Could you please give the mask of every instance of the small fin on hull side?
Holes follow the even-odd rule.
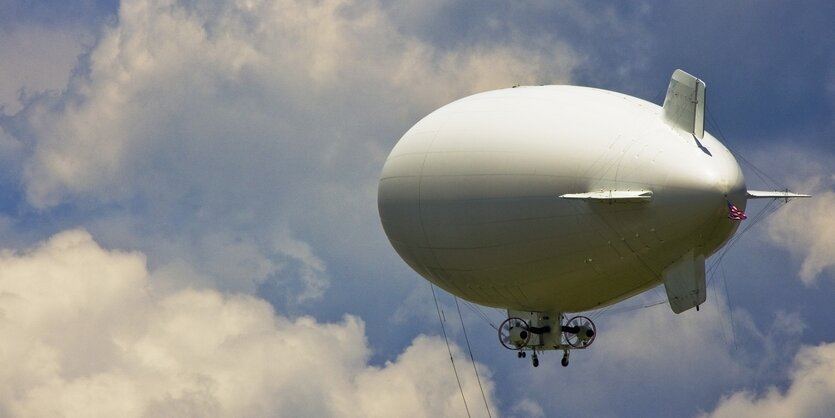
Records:
[[[691,250],[680,259],[671,265],[663,272],[664,284],[670,306],[674,313],[678,314],[685,311],[698,306],[706,301],[705,260],[703,254],[695,255],[693,250]]]
[[[692,134],[698,139],[702,139],[704,135],[705,93],[705,82],[677,68],[672,75],[663,105],[663,119],[670,125]]]
[[[607,190],[603,190],[599,191],[582,193],[572,193],[560,195],[559,197],[565,199],[588,200],[604,201],[622,203],[646,202],[651,200],[653,195],[652,191],[645,190],[629,191]]]

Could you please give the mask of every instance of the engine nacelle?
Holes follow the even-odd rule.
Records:
[[[515,326],[510,329],[510,342],[517,347],[524,347],[527,343],[530,338],[530,331],[526,327],[520,326]]]

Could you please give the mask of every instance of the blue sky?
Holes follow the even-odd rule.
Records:
[[[835,320],[830,312],[835,288],[835,144],[835,6],[830,2],[755,4],[748,2],[636,2],[614,5],[603,2],[393,1],[185,1],[165,0],[36,2],[2,1],[0,35],[0,248],[0,416],[92,415],[299,416],[463,416],[464,408],[440,331],[430,288],[390,249],[376,215],[376,187],[380,168],[397,139],[416,121],[439,106],[471,93],[519,84],[579,84],[616,90],[660,103],[672,70],[681,68],[707,81],[710,131],[775,180],[776,185],[742,165],[751,188],[787,187],[816,194],[814,200],[791,202],[747,232],[712,271],[707,303],[701,311],[675,315],[664,305],[642,308],[664,298],[658,289],[593,315],[601,332],[594,346],[573,356],[570,368],[559,367],[559,355],[544,355],[536,370],[499,346],[492,327],[467,304],[461,308],[493,416],[822,416],[835,408]],[[485,413],[451,297],[440,295],[469,407],[475,417]],[[749,216],[766,207],[759,202],[749,205]],[[502,313],[484,309],[495,324]]]

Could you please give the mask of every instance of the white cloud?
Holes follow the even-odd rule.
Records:
[[[539,404],[532,400],[528,398],[524,398],[516,403],[513,407],[512,412],[517,415],[514,416],[533,418],[540,418],[547,417],[543,409]]]
[[[443,340],[419,335],[399,357],[380,366],[369,365],[370,348],[366,342],[363,321],[347,314],[339,323],[319,323],[309,316],[292,319],[277,315],[267,302],[250,296],[222,294],[212,290],[181,290],[170,293],[156,291],[149,279],[143,254],[102,249],[86,231],[74,230],[61,233],[26,252],[4,251],[0,257],[0,336],[0,414],[14,416],[307,416],[371,417],[376,416],[462,416],[464,408]],[[454,354],[472,410],[481,415],[480,392],[474,378],[466,373],[472,366],[455,347]],[[489,371],[478,364],[487,395],[492,394],[493,386]]]
[[[388,250],[376,214],[376,184],[382,162],[396,139],[418,119],[436,107],[461,96],[481,90],[526,83],[566,81],[579,59],[573,50],[555,38],[521,45],[491,41],[454,49],[442,49],[400,32],[375,1],[328,0],[317,2],[231,0],[209,4],[163,0],[127,0],[120,5],[118,21],[103,29],[100,39],[70,81],[63,95],[34,101],[15,117],[18,129],[1,139],[0,148],[14,167],[15,184],[21,184],[30,208],[49,213],[67,204],[84,208],[80,222],[108,244],[142,249],[154,267],[186,264],[198,268],[197,275],[220,289],[251,292],[265,282],[275,283],[293,303],[318,299],[331,284],[327,266],[336,258],[366,273],[379,252]],[[306,244],[306,255],[296,252]]]
[[[835,267],[835,219],[831,216],[835,203],[835,193],[831,190],[814,192],[813,199],[792,202],[773,216],[768,225],[768,231],[770,239],[777,244],[786,248],[796,257],[802,259],[799,275],[802,281],[808,285],[813,284],[824,271],[832,272]],[[835,183],[835,177],[829,180]]]
[[[532,405],[552,414],[556,411],[567,416],[589,416],[614,417],[626,414],[632,416],[685,416],[699,413],[707,405],[712,405],[730,388],[760,388],[768,382],[780,381],[786,370],[785,360],[796,352],[805,324],[797,313],[777,311],[771,323],[758,326],[744,309],[737,308],[728,314],[724,297],[710,290],[707,304],[703,304],[698,312],[693,310],[677,315],[672,313],[666,304],[645,308],[639,307],[664,297],[662,288],[616,306],[604,315],[589,311],[597,326],[598,334],[593,345],[585,350],[576,350],[571,353],[571,365],[566,368],[559,366],[562,352],[546,352],[540,356],[540,367],[532,369],[529,362],[518,361],[506,386],[522,388],[513,393],[518,399],[530,398]],[[520,402],[510,411],[522,416],[536,416],[536,407],[527,412],[528,402]],[[553,387],[554,382],[559,382],[559,390],[528,391],[528,387],[542,388]],[[636,399],[656,399],[660,401],[634,403]],[[515,358],[507,356],[504,361],[515,362]]]
[[[799,275],[804,284],[813,285],[821,275],[827,272],[832,273],[835,266],[835,219],[830,215],[835,207],[835,175],[831,174],[835,158],[831,155],[824,152],[814,153],[810,150],[794,147],[783,146],[770,149],[760,154],[760,160],[776,154],[780,155],[781,165],[770,165],[786,183],[791,185],[793,191],[813,194],[812,199],[799,199],[791,201],[768,220],[767,229],[769,239],[774,243],[786,249],[796,258],[801,260]]]
[[[829,417],[835,409],[835,343],[827,343],[816,346],[804,346],[794,358],[794,368],[790,376],[791,382],[785,391],[772,386],[764,393],[759,394],[748,391],[739,391],[723,397],[713,412],[701,416],[710,418],[731,417],[737,418],[770,416],[781,417]]]
[[[307,243],[285,236],[279,240],[276,250],[277,251],[294,261],[298,266],[293,272],[301,276],[302,289],[297,294],[296,298],[298,302],[303,302],[320,297],[329,285],[325,263],[314,253],[312,248]]]
[[[376,101],[394,111],[444,102],[470,92],[542,79],[564,80],[576,61],[570,48],[558,43],[545,50],[514,48],[502,45],[480,45],[464,51],[443,51],[399,33],[375,5],[336,0],[313,3],[257,1],[229,1],[210,7],[160,0],[135,0],[122,3],[118,25],[107,30],[90,56],[90,72],[73,80],[70,89],[75,98],[57,111],[43,109],[32,116],[37,142],[25,176],[28,200],[36,207],[50,207],[76,195],[105,200],[122,199],[134,193],[164,193],[146,190],[152,185],[158,190],[161,180],[172,181],[164,185],[178,192],[189,186],[200,191],[211,183],[229,187],[234,180],[261,189],[266,185],[254,175],[253,168],[263,175],[287,175],[286,181],[319,175],[305,164],[320,166],[330,158],[344,164],[342,138],[351,141],[350,150],[380,142],[380,138],[356,137],[356,127],[347,126],[356,115],[341,106]],[[373,113],[364,116],[386,120],[401,114]],[[282,166],[291,165],[300,158],[293,170],[282,170]],[[264,152],[273,159],[253,158]]]

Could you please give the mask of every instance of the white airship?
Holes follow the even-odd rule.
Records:
[[[431,282],[457,296],[478,304],[506,309],[509,317],[499,328],[500,342],[523,357],[531,350],[534,367],[538,365],[537,352],[562,349],[564,367],[571,349],[588,347],[596,336],[594,324],[585,316],[568,317],[566,313],[602,308],[663,284],[672,310],[678,314],[706,301],[705,259],[725,245],[743,220],[747,199],[809,197],[788,192],[747,191],[740,167],[731,152],[704,129],[705,83],[680,69],[673,73],[662,107],[624,94],[593,88],[563,85],[520,87],[484,92],[455,101],[429,114],[403,135],[384,164],[378,190],[378,208],[384,231],[396,251],[411,268]]]

